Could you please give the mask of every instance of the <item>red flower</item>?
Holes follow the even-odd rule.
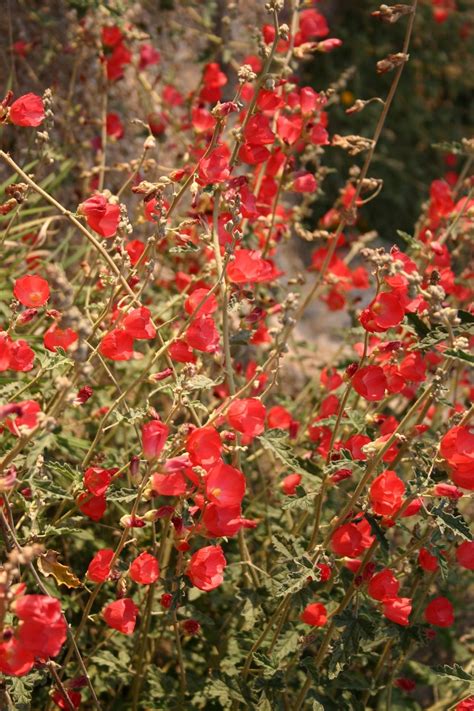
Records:
[[[132,599],[128,598],[124,598],[112,602],[107,605],[103,611],[103,616],[106,622],[110,627],[119,631],[127,635],[131,635],[135,627],[138,609]]]
[[[119,205],[109,203],[104,195],[97,193],[79,205],[78,212],[86,217],[88,225],[95,231],[103,237],[108,238],[114,236],[117,231],[120,218],[120,209]]]
[[[234,259],[228,264],[227,275],[230,281],[237,284],[252,283],[258,283],[272,280],[276,276],[273,263],[271,261],[262,258],[259,251],[244,249],[236,249],[234,253]]]
[[[150,44],[144,44],[140,46],[140,50],[139,69],[142,70],[149,66],[159,63],[161,59],[160,53]]]
[[[140,584],[148,585],[154,583],[159,578],[160,572],[158,561],[154,556],[146,552],[142,552],[132,563],[129,570],[129,574],[132,580]]]
[[[270,121],[268,117],[261,113],[251,116],[245,128],[244,135],[245,141],[254,145],[260,145],[273,144],[275,137],[273,132],[270,127]]]
[[[170,345],[169,350],[169,354],[173,361],[178,362],[189,363],[196,363],[196,357],[192,350],[184,340],[177,340]]]
[[[313,603],[308,605],[307,605],[303,611],[300,615],[300,620],[306,624],[317,627],[323,627],[327,622],[327,612],[326,608],[323,604],[319,603]]]
[[[460,566],[469,570],[474,570],[474,541],[465,541],[459,545],[455,553],[457,562]]]
[[[227,419],[230,425],[238,431],[250,437],[254,437],[264,432],[265,424],[266,409],[260,399],[256,398],[235,399],[227,410]]]
[[[360,322],[367,331],[372,332],[383,332],[400,324],[404,317],[405,312],[398,295],[394,292],[382,292],[363,310],[359,318]]]
[[[227,564],[222,549],[220,545],[210,546],[200,549],[193,554],[186,569],[186,574],[190,579],[194,586],[204,591],[209,591],[221,585],[223,581],[223,572]]]
[[[324,126],[319,123],[313,126],[310,131],[309,134],[310,141],[315,145],[329,145],[329,135],[327,131]]]
[[[321,385],[329,391],[335,390],[341,385],[343,381],[341,375],[333,368],[329,367],[327,368],[323,368],[320,375],[320,379]]]
[[[62,710],[67,711],[70,707],[70,703],[77,710],[80,706],[82,700],[81,693],[70,689],[65,687],[67,696],[67,700],[64,695],[61,691],[55,690],[52,695],[52,699],[57,706]]]
[[[295,115],[288,117],[281,114],[277,120],[277,132],[279,137],[288,145],[293,145],[300,137],[303,125],[303,121],[302,117]]]
[[[107,57],[106,62],[107,77],[109,81],[115,81],[123,77],[124,71],[124,67],[130,63],[132,58],[130,50],[121,42],[115,46],[111,55]]]
[[[270,151],[262,145],[256,145],[249,143],[244,143],[240,148],[238,156],[241,161],[250,165],[257,165],[266,161],[270,156]]]
[[[347,523],[337,528],[334,532],[331,538],[331,547],[335,554],[341,556],[355,557],[361,553],[364,549],[363,541],[363,537],[356,524],[352,523]]]
[[[72,328],[61,329],[54,323],[45,333],[43,339],[44,347],[53,352],[58,348],[66,350],[78,340],[78,335]]]
[[[10,107],[9,114],[9,121],[15,125],[25,127],[37,127],[42,123],[45,117],[44,105],[41,97],[32,93],[27,93],[14,101]]]
[[[331,578],[332,571],[330,566],[324,563],[318,563],[315,567],[318,569],[320,577],[318,582],[324,583],[325,582]]]
[[[427,606],[424,613],[425,620],[430,624],[440,627],[449,627],[453,625],[454,621],[454,611],[451,602],[445,597],[440,596],[433,599]]]
[[[103,549],[98,551],[90,563],[87,570],[86,575],[88,579],[94,582],[101,583],[105,582],[109,578],[111,571],[111,565],[114,554],[113,549]]]
[[[274,428],[286,430],[291,428],[294,423],[293,419],[290,413],[286,408],[282,406],[276,405],[269,409],[267,413],[267,422],[270,429]]]
[[[418,556],[418,563],[422,569],[428,572],[433,572],[437,570],[439,566],[438,559],[433,555],[424,547],[420,549]]]
[[[217,310],[218,306],[217,300],[213,293],[209,295],[209,290],[205,288],[197,288],[187,298],[184,305],[185,311],[189,314],[195,317],[208,316],[215,312]],[[201,306],[198,306],[203,302]]]
[[[183,621],[182,626],[185,633],[189,635],[195,635],[199,633],[201,626],[199,622],[193,619],[190,619]]]
[[[125,330],[117,327],[105,335],[100,344],[99,351],[105,357],[115,361],[129,361],[133,356],[133,352],[134,338]]]
[[[221,145],[213,150],[206,158],[201,159],[198,169],[198,177],[201,184],[206,185],[213,183],[221,183],[228,179],[230,175],[230,165],[229,167],[230,151],[226,145]]]
[[[10,365],[11,351],[11,340],[6,333],[0,333],[0,372],[3,372],[8,369]]]
[[[386,470],[374,480],[370,488],[370,499],[372,506],[374,512],[382,516],[391,516],[397,512],[402,503],[403,496],[405,492],[405,483],[398,477],[394,471]]]
[[[169,429],[167,425],[159,420],[155,419],[142,426],[142,443],[143,453],[146,459],[151,460],[159,457],[165,445],[169,433]]]
[[[279,96],[278,91],[274,91],[262,89],[258,92],[257,106],[261,111],[266,112],[274,112],[278,109],[283,107],[285,104],[284,100]]]
[[[73,403],[75,405],[83,405],[91,398],[94,393],[90,385],[83,385],[85,386],[78,391]]]
[[[456,485],[469,490],[474,490],[474,428],[471,426],[456,426],[447,432],[441,440],[440,451],[441,455],[450,464],[450,477]]]
[[[113,47],[121,43],[123,39],[122,33],[119,27],[115,26],[106,26],[102,28],[101,37],[102,44],[108,47]]]
[[[212,316],[200,316],[194,320],[188,328],[185,335],[185,339],[188,345],[192,348],[199,351],[209,353],[214,353],[219,348],[220,336]]]
[[[356,392],[369,401],[379,401],[384,397],[387,386],[387,381],[383,369],[379,366],[370,365],[359,368],[351,378],[352,385]]]
[[[403,358],[399,365],[399,370],[404,379],[413,382],[423,382],[426,378],[426,366],[423,358],[420,352],[412,352]]]
[[[60,602],[55,598],[45,595],[26,595],[17,599],[14,604],[14,612],[22,621],[17,634],[18,640],[25,650],[39,657],[54,657],[59,654],[67,636],[67,628],[65,620],[62,614]]]
[[[242,518],[240,505],[223,507],[213,503],[208,503],[204,510],[202,520],[207,533],[213,537],[223,536],[230,537],[234,536],[242,527],[253,528],[257,525],[255,521]]]
[[[386,599],[382,601],[383,609],[383,613],[386,618],[399,625],[406,626],[409,624],[409,616],[412,610],[412,601],[408,598],[403,598],[395,597],[391,599]]]
[[[33,368],[35,353],[24,339],[20,339],[10,343],[10,359],[9,368],[17,372],[27,372]]]
[[[123,327],[129,335],[136,339],[143,339],[148,340],[153,339],[156,335],[156,330],[151,321],[151,317],[150,310],[145,307],[139,307],[130,311],[123,320]]]
[[[95,496],[103,496],[109,487],[112,477],[118,470],[116,469],[105,469],[98,467],[92,467],[87,469],[84,475],[84,486],[89,492]]]
[[[292,187],[293,191],[300,193],[311,193],[316,191],[318,185],[316,180],[313,174],[309,173],[304,173],[296,177],[293,181]]]
[[[140,259],[142,255],[145,250],[145,244],[139,240],[136,239],[131,241],[125,246],[125,250],[126,250],[129,257],[132,265],[136,265]]]
[[[165,609],[170,609],[171,606],[173,601],[173,597],[170,593],[165,593],[161,596],[160,601],[160,605]]]
[[[204,88],[201,90],[200,97],[203,101],[214,103],[221,99],[221,87],[225,85],[228,80],[225,74],[221,70],[219,63],[209,63],[204,67],[203,80]]]
[[[297,486],[299,486],[302,479],[302,475],[298,474],[291,474],[286,476],[281,483],[281,487],[283,491],[286,495],[291,496],[295,495]]]
[[[395,678],[394,685],[396,686],[404,691],[408,691],[407,692],[411,691],[416,687],[416,683],[412,680],[405,678],[400,677],[396,679]]]
[[[187,486],[186,481],[181,471],[176,471],[165,474],[155,473],[152,477],[152,484],[153,490],[157,495],[166,496],[180,496],[186,492]]]
[[[22,304],[29,307],[38,307],[44,305],[50,297],[50,291],[48,282],[41,277],[33,275],[25,275],[15,281],[13,292],[16,299]]]
[[[35,663],[35,656],[28,650],[13,636],[11,639],[0,644],[0,671],[3,674],[20,677],[28,673],[32,668]]]
[[[91,495],[90,493],[82,492],[77,498],[76,502],[79,509],[82,513],[97,522],[102,518],[106,510],[106,500],[104,495],[98,496]]]
[[[435,484],[434,490],[434,494],[438,496],[446,497],[451,499],[456,500],[463,497],[462,491],[455,486],[445,483]]]
[[[210,425],[202,428],[197,428],[188,435],[186,442],[186,449],[193,464],[202,466],[207,469],[217,463],[221,457],[222,449],[222,444],[220,436],[216,429]]]
[[[198,133],[205,133],[212,130],[216,124],[216,120],[210,111],[199,106],[195,106],[191,113],[191,119],[193,126],[194,130]]]
[[[326,100],[322,95],[317,93],[310,87],[302,87],[300,91],[300,106],[302,114],[305,116],[311,115],[315,111],[323,106]]]
[[[299,26],[301,35],[303,42],[313,38],[321,38],[326,37],[329,33],[329,29],[325,17],[317,11],[313,9],[306,9],[301,12]]]
[[[387,598],[392,598],[396,597],[400,587],[400,584],[394,574],[390,569],[387,568],[372,576],[368,584],[368,593],[373,599],[381,601],[385,600]]]
[[[12,434],[19,437],[21,432],[20,428],[26,428],[30,430],[34,429],[38,423],[38,415],[41,411],[40,405],[36,402],[32,400],[26,400],[15,404],[18,409],[18,413],[14,420],[9,419],[5,420],[5,424]]]
[[[112,112],[107,114],[106,119],[106,129],[107,135],[118,140],[122,138],[124,134],[124,128],[119,115],[116,113]]]
[[[240,505],[245,493],[246,485],[244,476],[241,471],[223,462],[219,462],[209,470],[205,483],[206,491],[206,495],[209,500],[219,506],[226,507]]]

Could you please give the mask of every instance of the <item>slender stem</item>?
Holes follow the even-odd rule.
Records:
[[[173,626],[175,634],[176,648],[178,658],[178,662],[180,678],[180,685],[181,695],[184,697],[187,688],[187,684],[185,667],[181,641],[179,628],[176,614],[176,610],[173,610]]]
[[[51,674],[55,681],[66,704],[68,711],[74,711],[75,707],[69,696],[68,692],[60,678],[55,668],[54,662],[49,662],[47,665]]]

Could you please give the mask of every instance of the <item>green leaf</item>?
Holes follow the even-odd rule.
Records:
[[[124,503],[132,501],[138,496],[136,490],[121,488],[123,489],[109,490],[107,493],[107,500],[119,502]]]
[[[69,434],[61,434],[56,437],[58,444],[62,445],[69,451],[74,453],[76,449],[80,449],[84,451],[87,451],[91,443],[87,440],[80,438],[68,433]]]
[[[417,335],[421,338],[427,337],[430,333],[430,328],[424,323],[420,317],[413,313],[406,313],[407,319],[410,324],[415,330]]]
[[[405,232],[401,230],[397,230],[397,235],[405,242],[409,245],[412,246],[417,245],[415,246],[420,246],[420,243],[412,236]]]
[[[466,154],[462,144],[458,142],[454,141],[451,142],[445,141],[442,142],[431,144],[431,147],[444,153],[447,152],[452,153],[458,155],[462,155]]]
[[[355,690],[367,690],[372,688],[370,680],[359,673],[355,672],[347,672],[340,673],[333,681],[331,685],[335,688]]]
[[[297,487],[297,496],[289,497],[287,501],[282,505],[282,510],[301,510],[308,511],[312,509],[314,505],[314,500],[315,494],[313,493],[308,494],[298,495],[298,490],[305,491],[301,487]]]
[[[434,673],[440,676],[447,678],[454,679],[459,681],[473,683],[474,681],[474,675],[470,673],[465,671],[459,664],[454,664],[452,667],[448,665],[444,665],[434,666],[433,669]]]
[[[277,459],[284,464],[291,472],[298,473],[305,475],[310,474],[316,474],[317,470],[313,467],[311,471],[308,465],[308,469],[301,465],[301,460],[293,454],[292,448],[288,440],[287,433],[282,430],[274,429],[268,431],[265,435],[258,437],[263,447],[273,455]]]
[[[243,607],[241,612],[241,616],[243,619],[240,628],[243,631],[250,631],[255,629],[257,623],[256,606],[250,599],[246,599]]]
[[[288,659],[290,655],[296,651],[298,647],[300,635],[296,630],[291,630],[281,637],[274,650],[274,656],[278,663]]]
[[[465,361],[471,364],[474,364],[474,356],[466,351],[459,349],[445,349],[445,354],[454,358]]]
[[[222,379],[215,381],[203,375],[198,374],[183,382],[184,390],[188,392],[198,389],[209,389],[214,387],[222,382]]]
[[[444,510],[445,503],[443,502],[431,510],[431,514],[436,517],[440,526],[451,530],[454,534],[459,536],[468,541],[473,539],[471,532],[467,523],[461,514],[453,514]]]
[[[294,559],[294,554],[284,545],[282,541],[277,538],[276,536],[272,536],[272,543],[274,547],[285,559],[290,560]]]
[[[40,490],[46,494],[46,499],[59,500],[66,500],[73,501],[73,496],[69,494],[61,487],[48,480],[41,480],[39,481],[35,481],[35,487]]]
[[[19,677],[9,679],[8,690],[14,704],[13,706],[5,708],[5,711],[30,711],[34,692],[35,686],[43,683],[46,675],[44,671],[39,671],[28,674],[26,677],[19,678]]]

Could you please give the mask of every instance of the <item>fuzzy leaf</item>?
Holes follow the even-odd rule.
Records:
[[[437,518],[440,526],[449,528],[452,532],[466,540],[471,541],[472,539],[472,535],[468,525],[462,515],[458,513],[454,514],[444,511],[444,503],[441,503],[440,505],[432,509],[431,513]]]
[[[454,358],[465,361],[471,364],[474,364],[474,356],[466,351],[459,349],[446,349],[445,354]]]
[[[459,664],[454,664],[452,667],[448,665],[441,665],[433,667],[433,671],[439,676],[445,677],[465,682],[474,683],[474,675],[470,673],[465,671]]]
[[[287,433],[282,430],[273,429],[258,438],[265,449],[272,453],[272,455],[285,465],[291,472],[298,473],[305,475],[309,474],[313,474],[317,476],[315,467],[311,467],[309,462],[307,469],[302,465],[301,460],[292,453],[292,448],[288,441]]]
[[[188,380],[183,383],[184,389],[189,392],[193,390],[200,389],[209,389],[219,384],[220,381],[217,382],[203,375],[198,374],[192,377]]]

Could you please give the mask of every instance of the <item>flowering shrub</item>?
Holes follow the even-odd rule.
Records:
[[[337,709],[429,707],[433,687],[444,708],[473,709],[463,608],[474,557],[467,502],[474,487],[474,435],[469,374],[473,328],[469,258],[474,226],[473,140],[466,139],[452,148],[462,160],[455,181],[435,180],[412,234],[378,235],[364,230],[364,208],[384,187],[371,163],[408,60],[410,43],[417,30],[418,3],[375,8],[373,21],[404,25],[404,42],[376,64],[377,73],[392,75],[372,137],[337,134],[330,124],[336,90],[301,85],[298,67],[341,47],[317,4],[293,2],[286,17],[281,0],[269,0],[256,51],[240,43],[230,64],[206,60],[187,94],[167,78],[166,59],[139,27],[102,8],[86,7],[73,53],[99,73],[101,91],[96,113],[61,114],[64,96],[7,93],[1,105],[2,147],[2,330],[0,334],[0,526],[5,550],[0,580],[2,694],[6,708],[95,708],[160,709],[184,708]],[[56,178],[61,136],[89,122],[95,126],[92,163],[78,175],[68,162],[63,170],[75,187]],[[340,149],[356,159],[328,211],[318,211],[328,173],[325,156]],[[305,273],[291,274],[283,249],[296,236],[310,244],[313,255]],[[340,332],[323,353],[312,340],[329,312],[341,315]],[[130,126],[119,111],[132,81],[144,91],[140,114]],[[432,3],[438,24],[456,10],[455,3]],[[362,112],[367,101],[357,98],[347,114]],[[306,327],[323,312],[318,326]]]

